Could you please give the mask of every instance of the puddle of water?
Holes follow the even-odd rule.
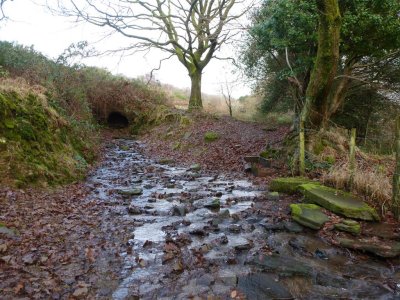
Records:
[[[170,225],[176,221],[182,220],[178,217],[174,217],[168,216],[170,217],[164,217],[154,218],[155,222],[153,223],[147,223],[142,226],[136,228],[133,233],[134,235],[134,241],[144,242],[148,240],[154,242],[164,242],[166,234],[162,228],[166,226]],[[139,218],[135,218],[140,221],[144,219]]]

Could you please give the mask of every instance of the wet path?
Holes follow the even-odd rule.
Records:
[[[396,291],[400,277],[398,261],[386,261],[364,256],[359,256],[326,243],[313,232],[305,229],[290,221],[284,204],[286,199],[275,199],[246,180],[235,180],[227,175],[210,176],[194,170],[159,164],[140,155],[140,143],[122,139],[109,146],[103,165],[91,177],[88,182],[93,191],[91,196],[108,203],[112,213],[132,225],[130,232],[126,232],[129,247],[125,253],[121,253],[124,259],[124,267],[121,271],[122,281],[112,293],[112,299],[208,299],[284,299],[335,299],[339,298],[364,299],[395,299],[400,298]]]

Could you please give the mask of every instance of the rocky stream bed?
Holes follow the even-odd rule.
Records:
[[[103,165],[89,178],[88,183],[92,190],[91,196],[108,204],[110,214],[118,215],[130,228],[126,251],[121,254],[123,261],[119,284],[111,293],[113,299],[332,299],[342,298],[355,299],[389,299],[400,298],[399,290],[400,274],[398,260],[386,260],[352,252],[329,244],[314,231],[304,228],[290,220],[288,204],[292,199],[270,194],[245,179],[236,179],[228,174],[204,174],[195,166],[191,169],[159,163],[142,156],[140,142],[130,140],[118,139],[110,146]]]

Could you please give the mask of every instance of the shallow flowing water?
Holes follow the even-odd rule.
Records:
[[[389,261],[353,253],[326,243],[313,232],[287,220],[288,211],[283,210],[277,199],[269,199],[266,192],[246,180],[236,180],[230,175],[209,175],[177,166],[162,165],[143,156],[140,152],[141,144],[135,141],[119,139],[108,147],[104,164],[88,179],[95,197],[110,204],[110,210],[132,223],[131,231],[126,233],[129,238],[130,251],[121,254],[124,258],[124,267],[121,271],[122,282],[112,295],[113,299],[208,299],[229,299],[233,296],[244,296],[248,299],[400,299],[400,276],[398,260]],[[141,195],[128,195],[133,189],[142,189]]]

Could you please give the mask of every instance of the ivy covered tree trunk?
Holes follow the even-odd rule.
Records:
[[[307,88],[305,104],[302,110],[301,118],[307,125],[315,128],[319,128],[327,121],[330,103],[328,96],[330,92],[337,70],[339,58],[339,46],[341,19],[338,0],[316,0],[319,11],[318,47],[316,60],[311,75],[310,81]]]
[[[191,79],[191,90],[189,102],[189,110],[195,110],[202,109],[203,105],[202,106],[201,85],[202,71],[197,69],[195,70],[189,74]]]

